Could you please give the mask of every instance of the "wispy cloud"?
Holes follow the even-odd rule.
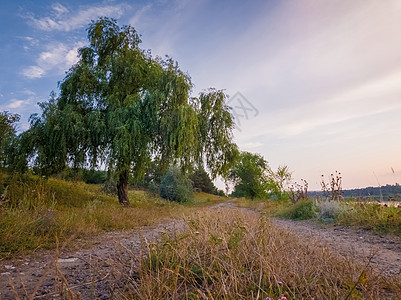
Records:
[[[259,142],[247,142],[249,143],[244,143],[240,145],[242,149],[247,150],[253,150],[262,146],[263,146],[263,144]]]
[[[38,57],[36,61],[36,65],[28,67],[22,71],[23,76],[31,79],[38,78],[45,76],[47,72],[55,70],[61,73],[65,71],[74,64],[78,61],[78,49],[84,45],[83,41],[75,43],[71,48],[60,42],[52,44],[48,45],[46,51],[41,52]]]
[[[22,75],[25,77],[30,78],[28,79],[41,78],[43,75],[44,77],[45,72],[41,67],[37,66],[31,66],[27,68],[26,68],[22,71]]]
[[[127,5],[122,4],[103,6],[94,6],[82,8],[76,12],[71,12],[61,4],[57,3],[52,5],[52,9],[51,16],[43,17],[37,17],[32,14],[28,14],[26,17],[33,26],[42,30],[49,31],[69,31],[77,29],[87,25],[92,20],[102,16],[118,18],[123,14]]]
[[[146,14],[146,13],[150,11],[152,7],[152,4],[147,4],[136,12],[134,16],[130,19],[129,23],[134,26],[138,26],[138,24],[145,22],[144,17]]]
[[[24,100],[16,99],[12,99],[6,103],[4,106],[3,104],[1,110],[9,110],[20,109],[27,105],[31,104],[33,98],[32,97],[28,97],[30,98]]]
[[[355,119],[369,117],[397,109],[401,108],[401,104],[398,97],[401,93],[401,72],[397,72],[381,78],[376,78],[359,86],[346,89],[330,98],[325,100],[307,103],[301,106],[295,107],[291,110],[287,110],[278,118],[274,119],[278,123],[280,118],[287,121],[284,124],[280,121],[281,126],[275,130],[283,136],[291,136],[296,135],[328,125]]]

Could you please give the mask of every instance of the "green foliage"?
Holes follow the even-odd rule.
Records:
[[[60,83],[60,96],[52,93],[49,101],[41,104],[42,116],[35,115],[31,116],[31,128],[25,135],[26,152],[35,159],[36,167],[45,175],[61,172],[67,165],[75,169],[89,165],[93,167],[103,162],[116,174],[119,201],[128,205],[127,188],[129,177],[133,177],[133,181],[138,181],[144,177],[153,157],[157,157],[157,174],[163,174],[171,164],[178,164],[184,169],[191,169],[194,164],[206,165],[213,175],[226,174],[237,154],[237,147],[232,141],[233,122],[228,107],[224,102],[227,97],[222,91],[210,90],[201,94],[199,98],[190,98],[192,84],[190,79],[171,58],[152,57],[150,51],[144,51],[139,46],[141,40],[133,27],[127,26],[119,27],[115,19],[101,18],[88,25],[88,34],[89,46],[79,49],[79,61],[71,67],[66,76]]]
[[[279,166],[276,172],[269,168],[267,178],[267,188],[270,198],[274,198],[280,200],[287,200],[289,197],[286,189],[290,180],[291,180],[292,174],[287,166]]]
[[[164,177],[162,179],[160,186],[160,196],[168,200],[173,201],[180,202],[180,203],[189,201],[192,198],[193,190],[191,182],[185,174],[181,170],[176,167],[171,167]]]
[[[235,189],[232,195],[235,197],[245,197],[253,199],[258,198],[266,198],[267,196],[266,190],[267,186],[267,172],[269,169],[267,162],[262,156],[258,154],[254,154],[247,152],[243,152],[240,154],[240,158],[238,162],[232,170],[230,176],[231,181],[235,182]]]
[[[19,121],[20,117],[18,114],[12,114],[6,111],[0,113],[0,167],[5,167],[9,165],[9,158],[7,154],[13,153],[13,144],[16,137],[15,123]]]
[[[210,89],[201,93],[199,98],[193,98],[193,104],[198,116],[199,139],[198,137],[198,162],[201,167],[205,159],[206,165],[210,171],[213,179],[218,175],[228,176],[231,168],[234,167],[239,157],[239,152],[237,146],[233,141],[232,129],[234,128],[234,123],[227,104],[228,96],[221,90]]]
[[[200,191],[211,194],[215,194],[217,193],[217,189],[214,185],[209,176],[203,168],[199,168],[194,171],[190,178],[192,182],[193,186],[194,189],[198,189]]]
[[[342,212],[336,216],[336,222],[343,225],[359,227],[382,233],[390,233],[392,234],[401,235],[401,207],[396,207],[380,205],[375,202],[344,202]]]
[[[279,217],[296,220],[305,220],[314,218],[316,215],[316,208],[312,200],[302,200],[291,206],[284,209],[277,214]]]

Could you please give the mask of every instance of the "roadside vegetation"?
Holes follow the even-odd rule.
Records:
[[[341,183],[342,181],[341,174],[336,172],[330,176],[330,180],[327,184],[322,177],[322,197],[316,198],[309,198],[307,191],[305,193],[305,185],[299,185],[296,190],[291,190],[292,196],[292,205],[288,201],[286,205],[277,205],[272,209],[275,211],[274,215],[278,217],[299,220],[314,219],[321,222],[330,223],[347,226],[353,226],[370,230],[379,233],[386,233],[401,236],[401,208],[390,202],[384,202],[368,201],[362,198],[344,198]]]

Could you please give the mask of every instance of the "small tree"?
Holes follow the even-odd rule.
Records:
[[[235,183],[235,187],[234,189],[233,196],[240,197],[245,197],[253,199],[258,198],[267,198],[267,193],[266,191],[268,182],[267,177],[268,170],[269,170],[267,162],[262,156],[258,154],[254,154],[247,152],[243,152],[240,154],[240,158],[238,162],[232,170],[230,176],[231,181]]]
[[[217,189],[214,185],[212,181],[206,171],[201,167],[200,167],[194,171],[190,178],[192,182],[194,188],[206,193],[213,194],[213,193],[217,193]]]
[[[269,168],[268,170],[267,183],[267,187],[269,194],[277,198],[277,199],[281,199],[285,198],[287,188],[292,176],[292,174],[289,169],[288,166],[284,165],[285,166],[279,166],[277,170],[278,171],[273,171],[273,170]]]

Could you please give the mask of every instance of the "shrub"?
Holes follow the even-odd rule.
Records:
[[[164,177],[163,177],[160,186],[160,196],[168,200],[183,203],[181,202],[186,202],[192,198],[193,193],[193,189],[191,181],[176,167],[171,167]]]
[[[313,218],[315,215],[315,210],[316,208],[312,200],[302,200],[278,213],[278,216],[281,217],[296,220],[304,220]]]
[[[318,216],[318,218],[322,221],[335,221],[341,213],[343,211],[343,207],[342,207],[340,202],[336,201],[323,201],[317,203],[317,207],[319,211]]]

